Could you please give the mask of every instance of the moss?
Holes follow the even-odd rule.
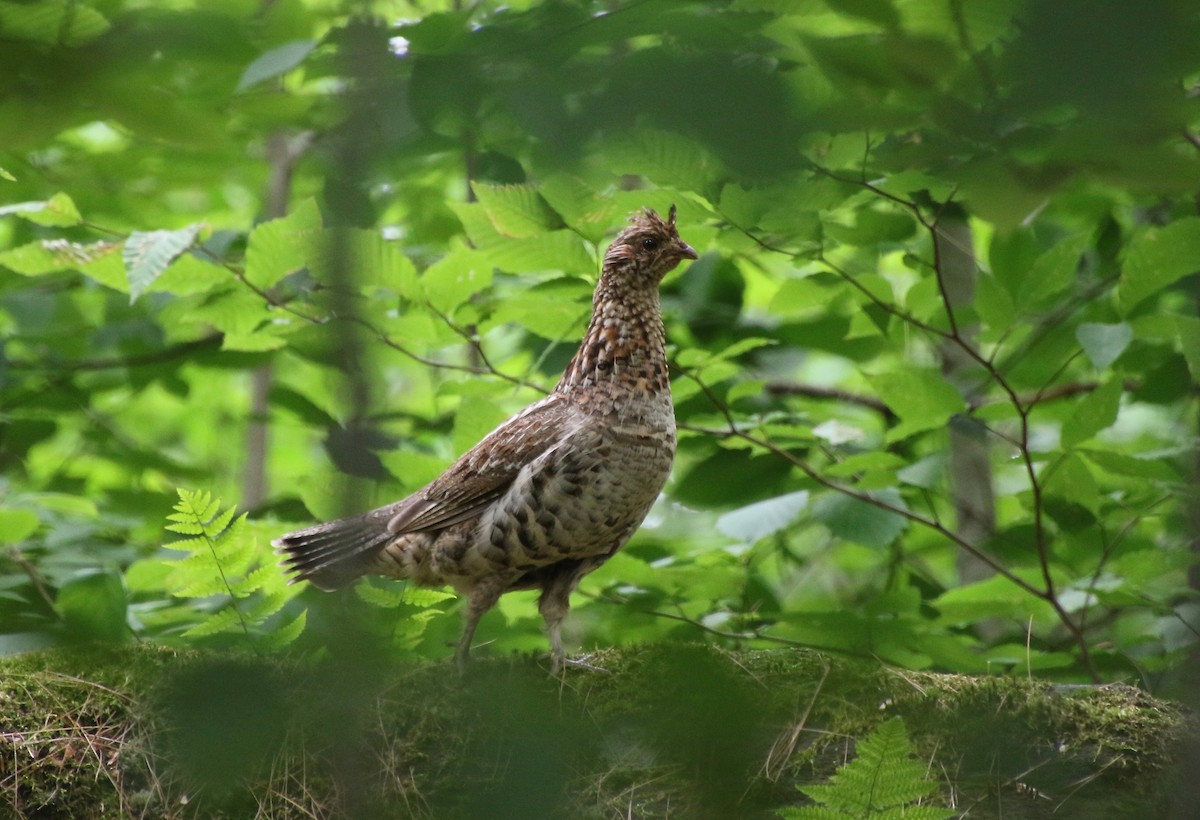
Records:
[[[1175,747],[1193,722],[1181,708],[1126,686],[1058,688],[1027,680],[909,673],[802,651],[728,651],[705,645],[655,645],[598,653],[590,661],[608,671],[571,670],[564,682],[550,678],[536,662],[526,658],[479,660],[464,679],[443,663],[403,669],[344,658],[322,664],[176,651],[146,646],[41,653],[0,659],[0,810],[21,817],[420,817],[722,818],[773,817],[776,807],[801,802],[795,785],[823,781],[853,752],[853,741],[893,714],[902,714],[916,746],[945,784],[944,794],[974,817],[1042,817],[1066,806],[1074,816],[1115,817],[1128,805],[1156,805]]]

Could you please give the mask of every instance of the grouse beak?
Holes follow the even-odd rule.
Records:
[[[681,259],[685,259],[694,260],[698,259],[698,254],[692,247],[685,243],[680,242],[679,247],[677,252]]]

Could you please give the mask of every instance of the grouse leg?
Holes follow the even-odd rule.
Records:
[[[455,662],[460,673],[464,673],[468,663],[473,638],[480,618],[496,604],[501,593],[497,585],[484,583],[473,587],[468,594],[467,606],[464,612],[464,629],[456,647],[455,656]]]
[[[538,604],[539,611],[544,620],[551,647],[551,674],[556,675],[561,673],[566,665],[575,665],[566,659],[562,638],[562,625],[569,611],[569,597],[581,579],[593,566],[586,562],[571,562],[560,572],[545,580]],[[590,665],[580,664],[586,668]]]
[[[565,651],[561,635],[562,625],[569,610],[569,588],[561,593],[555,588],[553,595],[549,589],[544,592],[539,600],[539,610],[544,620],[551,647],[551,675],[558,675],[563,669],[565,662]]]

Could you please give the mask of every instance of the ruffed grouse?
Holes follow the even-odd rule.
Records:
[[[426,487],[404,500],[363,514],[297,531],[274,541],[295,581],[306,580],[323,589],[335,589],[369,572],[411,580],[422,586],[450,585],[466,597],[465,626],[454,657],[462,669],[479,619],[506,591],[540,588],[539,608],[549,633],[553,672],[560,672],[565,660],[560,628],[569,608],[569,596],[583,576],[612,556],[639,527],[668,477],[675,450],[675,426],[658,289],[661,279],[683,259],[697,259],[697,253],[678,236],[673,205],[665,222],[652,209],[635,214],[607,250],[593,301],[593,314],[580,347],[553,392],[503,423]]]

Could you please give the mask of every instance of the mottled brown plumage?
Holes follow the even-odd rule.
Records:
[[[553,671],[560,671],[565,660],[560,628],[569,608],[569,596],[581,578],[613,555],[640,525],[668,477],[675,450],[675,430],[658,289],[661,278],[683,259],[697,259],[696,252],[678,237],[673,205],[666,221],[650,210],[636,214],[607,250],[593,301],[593,314],[580,347],[553,392],[502,424],[422,490],[399,502],[356,516],[291,533],[275,541],[296,581],[305,579],[324,589],[335,589],[369,572],[410,580],[422,586],[451,586],[467,598],[464,630],[455,654],[460,667],[465,663],[478,620],[506,591],[541,588],[539,605],[550,639]]]

